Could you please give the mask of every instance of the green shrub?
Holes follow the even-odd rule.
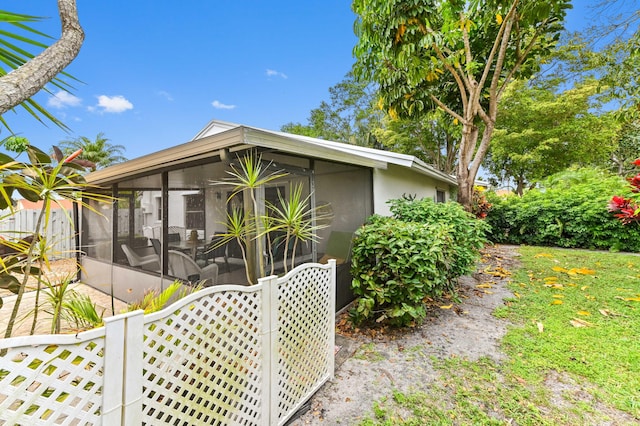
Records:
[[[455,253],[450,269],[450,275],[451,279],[467,274],[473,270],[479,251],[487,241],[485,234],[489,231],[489,227],[483,220],[479,220],[469,213],[457,202],[437,203],[427,197],[420,200],[413,200],[404,198],[389,201],[390,208],[395,218],[408,222],[416,222],[429,225],[438,224],[449,224],[452,228],[452,235]]]
[[[473,270],[478,251],[483,246],[485,225],[466,212],[456,203],[437,204],[430,200],[415,200],[403,199],[390,201],[393,217],[372,216],[368,223],[357,231],[353,242],[352,257],[353,290],[358,299],[351,313],[352,320],[357,323],[367,320],[383,321],[395,326],[404,326],[421,321],[426,314],[424,302],[426,298],[439,299],[444,293],[455,291],[456,278]]]
[[[550,177],[541,183],[540,188],[527,191],[521,198],[514,195],[503,198],[492,196],[489,199],[493,206],[486,219],[491,228],[488,236],[491,241],[500,243],[538,245],[577,248],[618,250],[640,252],[640,227],[623,226],[607,209],[608,202],[613,195],[629,192],[624,179],[604,171],[593,169],[571,169]]]

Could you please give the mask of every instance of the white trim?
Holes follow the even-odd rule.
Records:
[[[273,149],[290,154],[301,154],[305,156],[373,168],[386,169],[390,163],[411,169],[419,173],[452,185],[457,185],[455,177],[439,171],[414,156],[337,142],[235,124],[212,119],[191,141],[150,154],[91,173],[87,177],[88,182],[94,184],[104,184],[142,173],[152,172],[162,168],[182,164],[201,159],[217,157],[223,150],[240,151],[249,146],[255,146]]]

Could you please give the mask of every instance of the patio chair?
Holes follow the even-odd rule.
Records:
[[[191,257],[182,252],[174,250],[168,250],[169,264],[169,274],[177,278],[192,282],[204,281],[204,287],[215,285],[218,277],[218,267],[215,263],[201,268]]]
[[[336,307],[341,309],[355,298],[351,285],[352,277],[350,272],[351,264],[351,251],[352,247],[353,233],[341,231],[332,231],[329,235],[324,254],[320,260],[319,258],[319,263],[325,263],[332,258],[336,260]]]
[[[349,263],[353,237],[353,233],[340,231],[331,231],[326,246],[325,252],[323,256],[318,262],[325,264],[330,258],[336,259],[336,263],[339,265]]]
[[[230,272],[230,268],[228,260],[227,244],[221,244],[222,240],[224,240],[224,237],[220,235],[214,234],[211,239],[210,243],[206,246],[205,246],[200,255],[200,258],[204,260],[206,265],[211,260],[214,264],[219,257],[224,261],[227,271]]]
[[[150,238],[150,240],[154,249],[155,253],[159,256],[161,256],[162,251],[161,247],[161,243],[159,239],[157,238]]]
[[[129,264],[133,267],[139,267],[146,270],[157,271],[160,269],[160,257],[156,254],[151,254],[143,256],[139,255],[130,247],[126,244],[121,244],[121,247],[124,253],[127,258]]]
[[[185,239],[186,237],[186,231],[185,227],[181,226],[175,226],[171,225],[173,226],[168,226],[168,232],[170,240],[171,241],[180,241]]]

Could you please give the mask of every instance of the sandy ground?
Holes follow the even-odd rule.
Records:
[[[493,310],[504,304],[504,299],[514,296],[507,288],[508,274],[504,271],[513,271],[519,266],[517,248],[512,246],[496,246],[485,249],[483,258],[474,274],[460,279],[462,303],[449,309],[432,308],[427,320],[420,326],[402,332],[377,334],[363,333],[348,337],[338,335],[336,341],[342,346],[336,364],[335,378],[323,386],[289,424],[298,426],[307,425],[354,425],[367,417],[375,418],[372,411],[373,402],[392,395],[392,390],[411,393],[429,386],[439,374],[432,366],[432,358],[440,359],[455,357],[476,360],[481,357],[488,357],[498,362],[506,361],[506,356],[500,351],[500,341],[505,334],[509,323],[492,315]],[[628,414],[600,405],[582,389],[580,385],[565,377],[554,372],[549,374],[545,382],[552,394],[558,396],[557,403],[571,405],[562,395],[571,395],[575,400],[592,406],[610,420],[600,421],[594,417],[594,425],[607,425],[638,424]],[[357,350],[358,356],[353,356]]]
[[[25,335],[29,334],[33,321],[33,315],[36,299],[36,280],[30,278],[19,309],[18,322],[14,327],[12,337]],[[105,318],[121,312],[127,305],[122,301],[112,298],[108,295],[84,284],[77,283],[72,285],[72,289],[77,292],[88,295],[95,304],[98,311]],[[76,275],[76,264],[74,259],[64,259],[51,262],[50,269],[46,270],[47,279],[53,283]],[[0,337],[3,337],[16,299],[15,295],[7,290],[0,288],[0,296],[4,304],[0,309]],[[46,308],[40,310],[36,324],[35,334],[49,334],[51,330],[51,315],[47,313]],[[76,331],[64,323],[62,332],[68,333]],[[41,291],[39,304],[43,307],[42,303],[45,299]]]

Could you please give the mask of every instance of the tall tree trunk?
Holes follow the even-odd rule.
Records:
[[[18,68],[0,78],[0,116],[33,96],[55,77],[74,60],[79,52],[84,39],[84,32],[79,23],[77,9],[75,0],[58,0],[58,8],[60,15],[62,30],[61,38],[42,52]]]
[[[457,172],[456,172],[458,187],[457,200],[467,211],[471,211],[472,201],[472,195],[475,178],[475,173],[473,173],[472,161],[473,159],[478,136],[478,127],[472,124],[463,124],[462,136],[459,153]],[[468,121],[472,123],[472,119]]]
[[[518,177],[516,180],[516,193],[518,196],[522,196],[524,191],[525,186],[525,182],[523,177]]]

